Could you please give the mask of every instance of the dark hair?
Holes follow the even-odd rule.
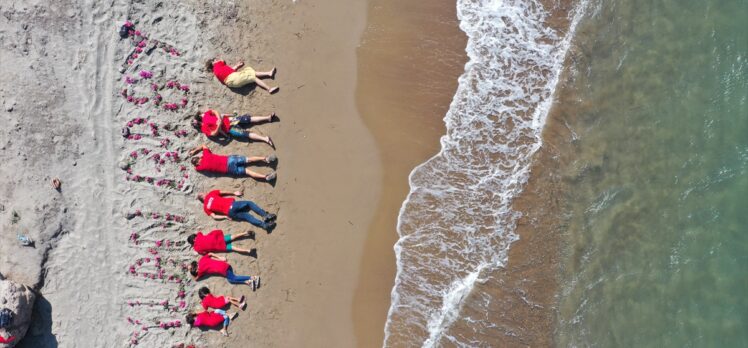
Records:
[[[198,157],[192,157],[190,161],[191,161],[191,162],[194,166],[198,166],[199,162],[200,162],[200,158]]]
[[[202,124],[202,117],[199,111],[198,112],[195,116],[194,115],[192,122],[191,120],[191,125],[195,128],[200,129]]]
[[[196,236],[197,235],[193,234],[187,237],[187,241],[190,245],[194,245],[194,243]]]
[[[192,261],[190,265],[189,270],[190,274],[194,275],[192,276],[197,276],[197,273],[198,265],[197,261]]]
[[[205,287],[201,287],[198,291],[198,296],[199,294],[200,299],[204,299],[205,296],[211,293],[209,289],[210,288]]]
[[[211,59],[206,60],[205,65],[206,70],[211,71],[212,71],[213,67],[213,64],[214,58],[209,58]]]
[[[185,321],[191,326],[195,325],[194,324],[195,318],[196,315],[193,313],[188,313],[185,318]]]
[[[198,193],[197,195],[197,199],[201,201],[204,201],[205,195],[204,193]]]

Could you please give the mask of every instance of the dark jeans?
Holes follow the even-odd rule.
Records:
[[[227,271],[226,278],[230,284],[242,284],[246,281],[251,279],[251,277],[249,276],[234,275],[232,267],[229,267]]]
[[[250,210],[258,215],[264,219],[268,214],[268,213],[258,206],[258,205],[251,201],[237,201],[239,200],[233,202],[229,211],[228,215],[231,219],[241,221],[245,221],[262,228],[266,228],[268,226],[264,221],[257,218],[251,214],[248,210]]]

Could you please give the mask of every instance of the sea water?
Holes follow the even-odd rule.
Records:
[[[748,271],[748,74],[748,1],[687,0],[639,1],[594,0],[576,2],[568,29],[559,32],[545,24],[549,14],[540,3],[532,0],[460,0],[457,5],[461,28],[468,36],[468,63],[445,121],[447,128],[440,153],[411,172],[411,191],[400,211],[396,249],[398,270],[385,332],[385,346],[492,346],[492,336],[510,334],[491,322],[500,311],[480,285],[506,263],[519,213],[512,209],[512,201],[521,194],[530,174],[534,154],[543,144],[542,132],[557,93],[574,94],[578,110],[569,123],[572,161],[558,170],[568,187],[558,218],[564,241],[561,265],[555,338],[557,346],[658,347],[748,346]],[[572,77],[567,84],[557,84],[563,73]],[[565,59],[570,46],[579,59]]]
[[[441,152],[411,172],[409,180],[411,190],[401,209],[398,222],[399,240],[395,246],[397,261],[397,274],[385,331],[385,346],[440,346],[446,344],[461,346],[490,345],[489,338],[499,332],[487,313],[499,310],[488,294],[477,286],[505,265],[509,247],[517,237],[514,230],[519,214],[511,209],[512,200],[520,194],[528,178],[533,155],[542,145],[541,135],[577,19],[562,33],[545,24],[550,13],[536,0],[461,0],[456,3],[460,27],[468,37],[466,52],[469,58],[453,101],[445,118],[447,133],[441,140]],[[579,18],[581,12],[575,11],[570,16]]]
[[[592,1],[573,38],[583,64],[569,66],[575,81],[568,91],[579,97],[579,109],[570,127],[575,134],[573,161],[563,172],[580,173],[570,184],[565,217],[568,223],[567,242],[560,295],[558,345],[584,347],[748,347],[748,122],[748,1],[694,0],[627,1]]]

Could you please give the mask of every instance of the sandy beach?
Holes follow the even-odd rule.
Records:
[[[16,2],[0,5],[0,26],[3,68],[0,80],[4,174],[8,179],[3,186],[0,275],[33,288],[39,297],[23,347],[90,346],[241,346],[248,342],[263,347],[381,346],[393,274],[396,213],[407,191],[407,173],[437,150],[444,115],[464,63],[462,34],[457,28],[453,3],[425,4],[378,1],[184,3],[167,5],[157,1],[117,1],[105,5],[93,1],[71,0],[48,5],[43,2]],[[257,250],[257,258],[228,253],[228,260],[239,274],[261,275],[262,285],[256,292],[215,277],[192,283],[183,267],[197,257],[183,241],[190,233],[215,229],[233,233],[254,229],[257,239],[237,243]],[[253,132],[271,136],[277,148],[234,141],[224,145],[212,142],[188,125],[192,115],[209,107],[225,113],[277,114],[280,121],[252,127]],[[190,148],[206,142],[215,153],[265,156],[275,152],[279,159],[276,167],[257,167],[260,173],[279,172],[275,184],[198,174],[185,159]],[[195,194],[214,188],[244,192],[244,196],[278,215],[278,227],[270,233],[237,222],[217,222],[204,215]],[[199,307],[196,289],[208,285],[214,293],[248,296],[248,309],[231,323],[229,338],[212,331],[191,330],[183,323],[186,312]],[[228,90],[203,68],[204,60],[217,55],[231,62],[242,60],[259,70],[278,67],[277,78],[268,82],[281,88],[275,96],[258,89]],[[33,248],[19,246],[15,234],[23,234],[37,241]],[[121,39],[117,33],[125,20],[134,23],[128,38]],[[63,182],[59,192],[51,187],[53,177]],[[412,17],[390,15],[406,9]],[[445,36],[446,40],[430,40],[431,35]]]
[[[382,175],[379,151],[357,112],[355,96],[357,72],[356,48],[365,25],[366,4],[339,1],[322,4],[284,2],[207,4],[190,2],[167,6],[159,2],[116,2],[111,5],[69,0],[50,9],[40,2],[0,4],[0,19],[6,67],[0,84],[4,118],[3,139],[6,177],[15,177],[4,185],[3,220],[5,230],[25,234],[36,240],[36,248],[20,248],[13,233],[3,233],[0,274],[32,287],[40,296],[31,328],[21,346],[32,347],[123,345],[167,346],[178,344],[237,346],[250,342],[260,346],[356,346],[353,320],[354,290],[360,285],[359,261],[380,194]],[[251,228],[245,224],[212,221],[204,215],[195,194],[210,188],[237,190],[278,216],[278,226],[270,235],[257,229],[257,241],[240,242],[257,248],[257,258],[229,254],[228,259],[237,271],[262,276],[262,287],[253,293],[248,287],[229,286],[221,278],[189,283],[181,266],[196,257],[182,241],[190,232],[219,228],[235,233]],[[276,145],[278,180],[272,185],[247,179],[207,177],[174,161],[151,164],[151,154],[177,153],[182,160],[189,148],[204,142],[222,154],[267,155],[274,151],[266,144],[232,142],[226,146],[215,145],[189,127],[189,117],[208,107],[224,112],[260,114],[277,113],[280,122],[253,127],[253,131],[272,137]],[[194,291],[205,284],[217,293],[248,296],[249,309],[232,323],[229,337],[180,327],[163,329],[157,324],[183,319],[185,311],[199,305]],[[217,55],[231,61],[242,59],[259,70],[278,66],[279,93],[271,96],[259,90],[229,91],[202,69],[204,58]],[[120,39],[116,32],[129,19],[144,39],[160,42],[154,52],[137,45],[139,40]],[[139,277],[154,256],[164,259],[162,269],[185,283]],[[164,104],[138,103],[151,84],[157,84]],[[63,181],[60,193],[50,187],[53,176]],[[169,302],[165,311],[154,309],[148,302]],[[381,323],[388,303],[380,302],[377,312]],[[143,138],[122,138],[123,127]],[[167,87],[172,81],[188,89]],[[176,111],[162,108],[174,102]],[[368,329],[381,334],[381,326]]]

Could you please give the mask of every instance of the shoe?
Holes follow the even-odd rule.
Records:
[[[266,223],[265,224],[265,228],[266,230],[270,230],[276,227],[276,222],[274,221],[270,221]]]
[[[266,215],[264,219],[265,222],[268,222],[275,221],[277,217],[276,214],[269,213],[271,214]]]
[[[277,175],[276,172],[271,172],[273,173],[268,174],[265,179],[268,182],[270,182],[276,179]]]

